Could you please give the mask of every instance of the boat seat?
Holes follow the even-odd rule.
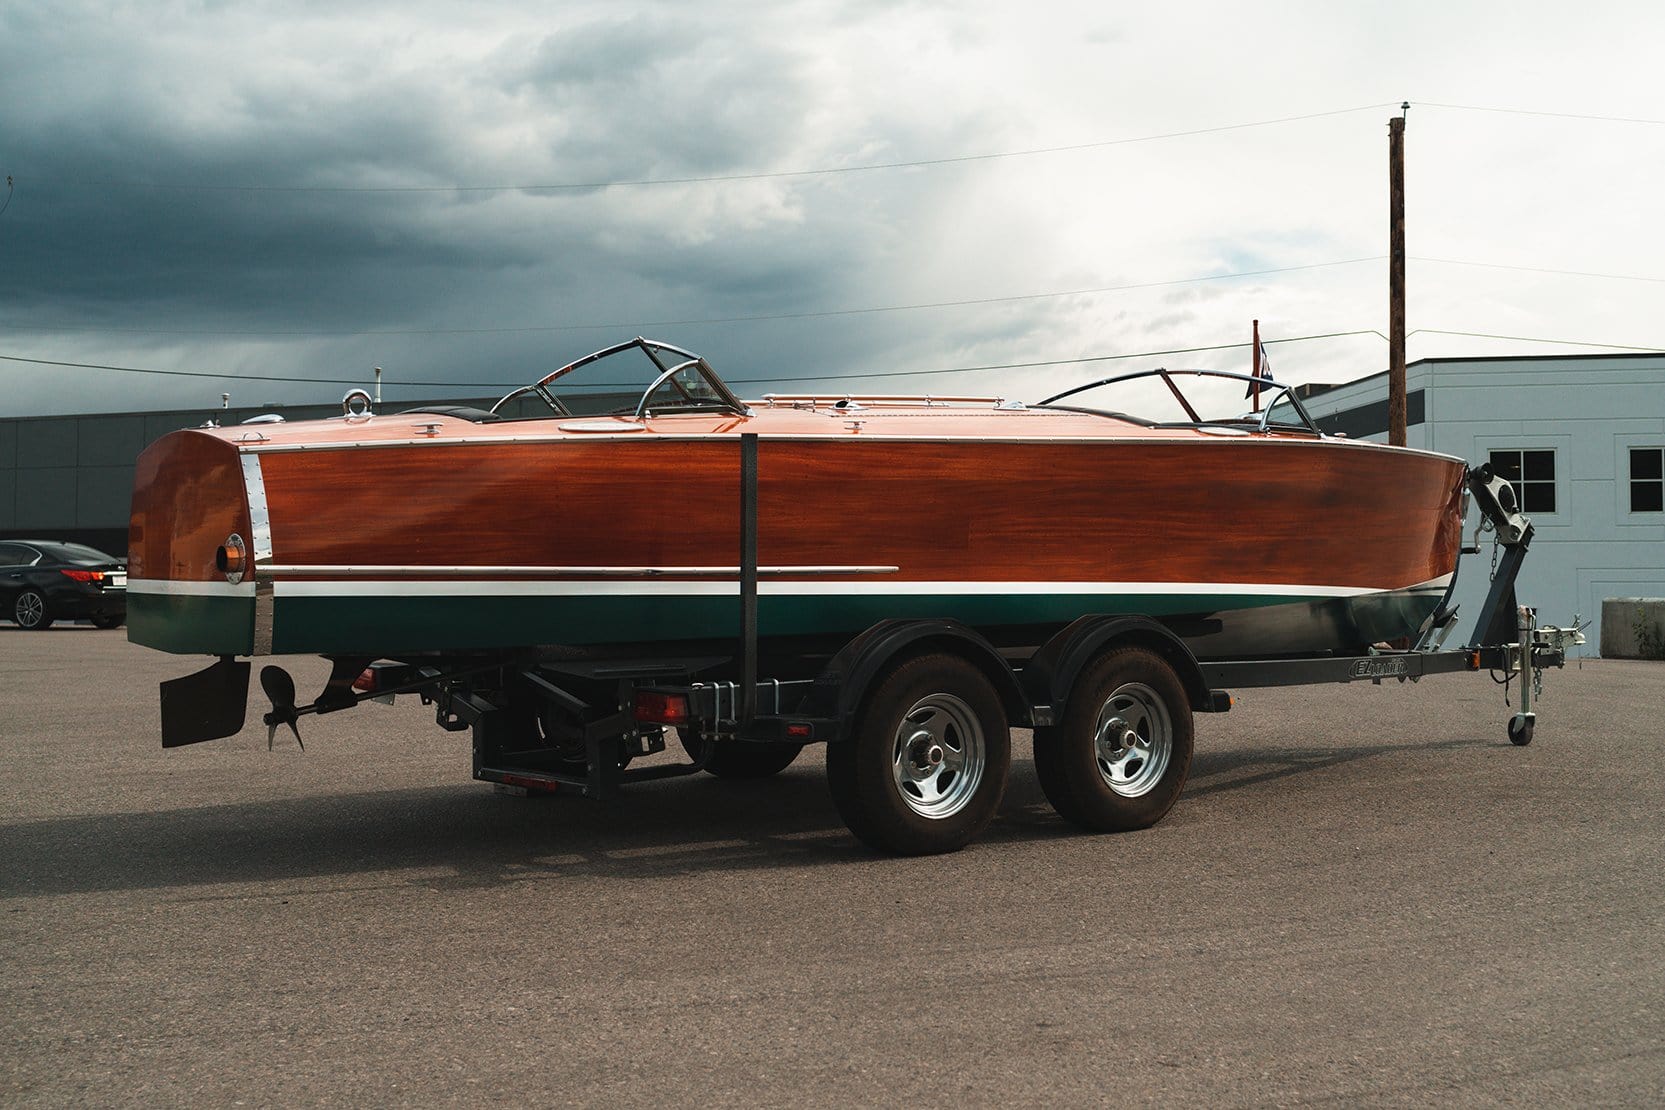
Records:
[[[476,423],[500,422],[504,418],[498,414],[469,406],[436,405],[418,407],[405,410],[399,415],[426,414],[448,416]]]

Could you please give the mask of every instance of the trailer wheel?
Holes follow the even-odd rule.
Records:
[[[1125,647],[1106,651],[1084,669],[1070,695],[1061,725],[1035,731],[1034,762],[1043,791],[1057,812],[1068,821],[1093,831],[1123,831],[1150,827],[1163,817],[1176,802],[1186,781],[1193,750],[1193,722],[1184,687],[1171,666],[1157,654],[1143,648]]]
[[[829,746],[827,756],[828,781],[834,801],[849,830],[872,849],[905,855],[937,854],[961,849],[987,827],[1000,803],[1009,771],[1010,739],[1005,711],[995,688],[980,670],[962,657],[935,653],[901,662],[875,682],[856,716],[853,736]]]
[[[691,759],[698,760],[704,755],[704,770],[717,777],[727,779],[759,779],[776,775],[790,765],[802,751],[802,745],[770,743],[754,743],[736,740],[713,740],[697,729],[682,726],[678,731],[680,743]]]

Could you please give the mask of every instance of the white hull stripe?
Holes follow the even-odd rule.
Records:
[[[221,581],[199,581],[144,579],[130,579],[128,590],[130,594],[236,598],[254,598],[256,586],[252,580],[237,584]]]
[[[911,581],[761,582],[758,589],[761,596],[898,596],[921,595],[991,596],[1145,596],[1228,595],[1294,598],[1343,598],[1385,593],[1437,593],[1446,590],[1450,575],[1412,586],[1375,588],[1248,583],[1139,582]],[[279,581],[272,583],[275,598],[336,598],[464,596],[481,597],[652,597],[661,598],[738,596],[738,582],[628,580],[498,581],[356,580],[350,581]],[[195,582],[133,578],[128,592],[154,595],[253,598],[255,589],[252,583]]]

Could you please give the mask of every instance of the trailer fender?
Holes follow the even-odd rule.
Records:
[[[1160,623],[1148,617],[1089,615],[1078,619],[1052,637],[1023,668],[1020,678],[1025,697],[1032,705],[1049,707],[1051,719],[1058,719],[1078,676],[1091,660],[1113,644],[1132,644],[1155,650],[1172,666],[1181,681],[1194,710],[1203,712],[1218,711],[1224,701],[1209,689],[1194,655],[1180,638]]]
[[[871,684],[885,671],[905,657],[942,650],[968,659],[988,676],[1004,703],[1011,726],[1028,727],[1033,723],[1031,707],[1010,665],[988,640],[958,620],[944,619],[893,619],[877,622],[848,643],[836,654],[819,675],[809,696],[810,714],[835,721],[835,740],[845,739]]]

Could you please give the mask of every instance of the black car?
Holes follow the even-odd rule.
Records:
[[[23,629],[46,629],[56,620],[88,619],[98,628],[116,628],[126,621],[126,562],[99,550],[76,543],[29,540],[0,540],[0,618],[12,620]]]

